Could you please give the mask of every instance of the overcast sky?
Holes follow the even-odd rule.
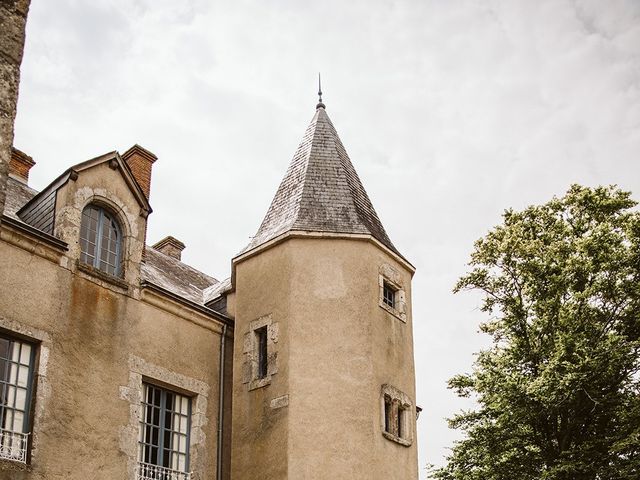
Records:
[[[616,184],[640,197],[640,0],[417,1],[111,0],[31,0],[14,143],[38,162],[31,172],[31,186],[41,189],[72,164],[138,143],[160,157],[154,166],[148,244],[172,234],[188,245],[182,259],[221,280],[229,275],[230,261],[256,231],[306,127],[315,112],[317,71],[322,71],[326,108],[394,244],[417,268],[413,286],[417,402],[424,410],[418,423],[421,478],[427,463],[439,464],[457,434],[448,430],[445,418],[466,405],[446,389],[446,380],[456,373],[470,370],[474,352],[487,342],[477,330],[484,317],[476,294],[451,294],[452,285],[463,272],[474,241],[499,222],[503,209],[543,202],[566,191],[570,184]]]

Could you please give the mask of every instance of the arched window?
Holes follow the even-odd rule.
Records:
[[[122,235],[120,227],[114,216],[101,207],[94,205],[89,205],[83,210],[80,235],[81,254],[80,261],[114,276],[121,276]]]

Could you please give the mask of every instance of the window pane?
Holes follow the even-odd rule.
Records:
[[[13,431],[13,411],[10,409],[5,409],[4,412],[4,416],[2,426],[5,430]]]
[[[0,338],[0,358],[4,359],[8,359],[9,358],[10,346],[10,342],[4,338]]]
[[[18,370],[18,374],[17,385],[21,387],[27,387],[28,383],[29,373],[29,367],[27,366],[22,365],[18,367],[17,366],[13,366]]]
[[[6,391],[6,400],[5,405],[11,408],[15,408],[15,403],[16,387],[11,385],[8,385]]]
[[[8,375],[7,379],[9,383],[15,385],[17,382],[17,375],[18,369],[16,364],[12,363],[8,363]]]
[[[21,344],[18,342],[12,342],[11,351],[11,359],[12,361],[17,363],[19,362],[20,354],[20,350]]]
[[[31,347],[29,344],[25,344],[23,343],[22,345],[20,359],[20,363],[23,365],[30,365],[31,353]]]
[[[24,411],[26,408],[26,395],[27,393],[25,389],[19,388],[16,391],[16,396],[15,405],[14,407],[19,410]]]
[[[22,432],[23,430],[24,414],[21,412],[16,412],[18,411],[14,412],[13,428],[10,429],[13,431],[18,432]]]

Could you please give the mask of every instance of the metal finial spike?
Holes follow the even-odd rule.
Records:
[[[325,106],[323,102],[322,101],[321,80],[321,76],[319,72],[318,77],[318,90],[319,102],[316,107],[316,109],[321,108],[325,108]]]

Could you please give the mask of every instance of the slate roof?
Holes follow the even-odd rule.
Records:
[[[219,297],[223,294],[231,290],[232,288],[231,278],[227,278],[207,288],[203,291],[204,303],[206,304],[215,299]]]
[[[249,251],[289,231],[327,232],[353,234],[369,234],[391,250],[400,255],[389,238],[379,218],[323,105],[319,104],[315,114],[293,158],[262,223],[256,234],[242,253]]]
[[[6,196],[4,210],[3,214],[14,219],[15,220],[22,221],[17,215],[17,211],[19,210],[37,194],[38,192],[24,183],[9,176],[6,185]]]
[[[186,299],[201,305],[205,303],[204,291],[208,288],[219,284],[218,280],[195,269],[187,265],[176,259],[156,250],[151,247],[147,247],[145,253],[145,259],[141,266],[141,280],[149,282]]]

